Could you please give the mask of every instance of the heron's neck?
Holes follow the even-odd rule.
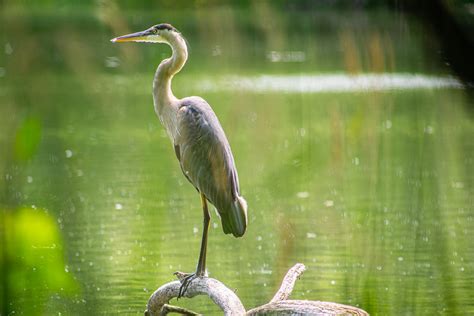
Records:
[[[181,70],[187,59],[187,47],[184,40],[181,36],[177,35],[169,39],[169,44],[171,47],[173,52],[171,57],[162,61],[156,71],[153,84],[153,91],[155,111],[160,115],[164,109],[172,106],[175,104],[176,98],[173,94],[171,88],[171,83],[173,76]]]

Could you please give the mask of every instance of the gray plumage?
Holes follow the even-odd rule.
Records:
[[[223,229],[226,234],[231,233],[237,237],[243,236],[246,229],[246,207],[245,202],[240,195],[238,176],[230,146],[218,119],[206,101],[199,97],[189,97],[181,100],[177,115],[178,134],[174,146],[182,170],[187,179],[192,183],[199,192],[203,193],[206,197],[216,208],[221,218]]]

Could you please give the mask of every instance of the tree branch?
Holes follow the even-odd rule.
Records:
[[[270,302],[273,303],[278,301],[287,300],[293,290],[296,281],[305,270],[306,269],[304,265],[300,263],[298,263],[290,269],[285,276],[279,289]]]
[[[193,316],[197,316],[201,315],[185,308],[180,307],[167,304],[164,304],[161,310],[160,316],[165,316],[169,313],[176,313],[184,315]]]
[[[197,278],[191,282],[183,297],[191,298],[197,295],[208,295],[214,303],[221,308],[225,315],[245,315],[245,309],[240,300],[235,293],[219,281],[212,278],[205,277],[201,278]],[[178,281],[173,281],[162,286],[155,291],[150,298],[147,305],[147,309],[144,315],[157,316],[161,313],[163,306],[169,302],[173,298],[177,297],[181,283]]]
[[[351,315],[364,316],[368,316],[369,314],[358,308],[346,305],[336,303],[316,301],[300,300],[283,300],[281,301],[273,302],[260,306],[248,311],[246,315],[250,316],[253,315],[265,315],[269,314],[274,315],[302,315],[325,316],[347,316]]]
[[[269,303],[252,309],[247,312],[236,294],[219,281],[215,279],[206,277],[201,278],[197,278],[191,282],[184,296],[188,298],[191,298],[197,295],[206,295],[210,297],[213,302],[221,308],[225,315],[259,315],[266,314],[289,315],[306,315],[327,316],[346,315],[369,316],[366,312],[361,309],[354,307],[337,303],[316,301],[300,300],[287,300],[292,292],[296,281],[305,270],[305,265],[298,263],[289,270],[283,280],[280,288]],[[166,284],[157,289],[151,296],[147,305],[146,316],[152,316],[165,315],[171,312],[176,312],[187,315],[199,315],[194,312],[167,304],[173,298],[177,297],[181,284],[178,280]],[[178,272],[177,277],[181,277]]]

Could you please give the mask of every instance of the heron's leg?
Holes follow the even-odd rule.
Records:
[[[205,275],[206,265],[207,245],[209,225],[210,225],[210,216],[207,204],[206,198],[201,192],[201,200],[203,211],[203,218],[204,216],[203,225],[203,233],[202,237],[201,246],[196,273],[197,276],[201,277]]]
[[[203,225],[203,231],[200,252],[197,268],[195,273],[190,274],[186,274],[181,280],[181,284],[178,295],[178,298],[182,297],[185,293],[191,282],[197,277],[201,277],[205,276],[206,268],[207,243],[208,237],[208,233],[210,221],[210,215],[208,210],[207,201],[204,195],[201,193],[201,200],[203,211],[203,218],[204,216]]]

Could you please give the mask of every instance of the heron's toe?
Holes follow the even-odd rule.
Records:
[[[178,299],[184,296],[188,288],[193,280],[199,277],[196,273],[178,273],[180,274],[175,273],[181,283],[181,286],[180,286],[177,298]]]

